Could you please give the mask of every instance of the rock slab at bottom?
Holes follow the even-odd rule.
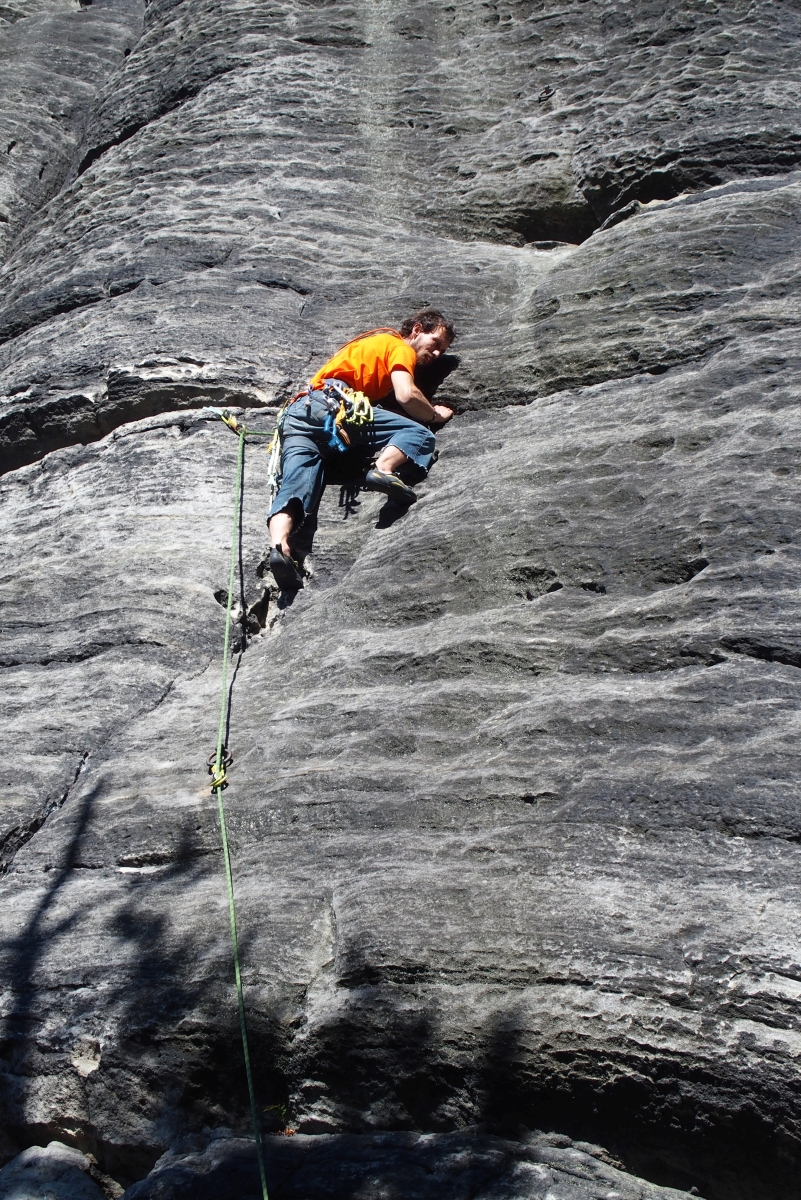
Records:
[[[566,1200],[689,1200],[690,1194],[650,1184],[626,1174],[602,1160],[600,1148],[570,1141],[565,1136],[531,1133],[516,1141],[470,1130],[455,1133],[427,1134],[400,1132],[366,1134],[273,1136],[265,1138],[265,1163],[270,1200],[402,1200]],[[248,1140],[226,1137],[213,1140],[204,1150],[167,1152],[147,1177],[127,1190],[122,1200],[261,1200],[254,1144]]]
[[[47,1147],[33,1146],[26,1149],[0,1170],[0,1200],[105,1200],[104,1194],[88,1174],[90,1162],[81,1152],[56,1141],[51,1141]]]

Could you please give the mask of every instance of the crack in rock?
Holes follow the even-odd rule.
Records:
[[[27,845],[42,828],[49,817],[64,806],[85,770],[91,751],[85,751],[80,758],[71,781],[65,790],[58,796],[51,798],[38,813],[23,825],[13,828],[5,834],[0,842],[0,875],[6,875],[11,867],[18,852]]]

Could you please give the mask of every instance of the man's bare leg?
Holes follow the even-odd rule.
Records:
[[[282,592],[295,592],[303,586],[303,573],[292,555],[289,545],[289,538],[295,525],[294,517],[289,512],[278,512],[269,520],[269,529],[271,548],[269,559],[269,567],[275,580]]]
[[[408,456],[396,446],[390,444],[385,447],[379,456],[373,469],[367,472],[363,485],[367,490],[382,492],[396,503],[407,507],[417,500],[415,491],[397,475],[397,471],[409,460]]]
[[[290,555],[289,544],[289,539],[294,527],[294,520],[288,512],[279,512],[272,517],[269,523],[269,531],[271,547],[280,549],[285,555]]]
[[[382,473],[395,474],[398,468],[410,460],[408,456],[398,448],[392,445],[387,445],[376,460],[375,468]]]
[[[271,547],[280,549],[284,554],[291,557],[289,542],[289,538],[294,528],[295,522],[290,513],[282,511],[274,515],[269,522],[269,531]],[[376,461],[375,468],[382,473],[393,474],[405,463],[409,461],[408,455],[393,445],[389,445],[384,448]]]
[[[289,538],[294,528],[295,522],[289,512],[279,512],[272,517],[269,523],[270,547],[281,549],[284,554],[290,556]],[[383,473],[393,474],[405,463],[410,461],[407,455],[394,445],[389,445],[384,448],[376,461],[375,468]]]

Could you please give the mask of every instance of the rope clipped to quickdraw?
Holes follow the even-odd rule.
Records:
[[[267,484],[271,503],[278,491],[281,479],[281,445],[283,426],[287,408],[298,397],[296,396],[282,404],[278,412],[275,427],[271,433],[248,429],[231,414],[229,410],[209,406],[203,411],[218,416],[235,434],[244,429],[244,437],[261,437],[270,439],[267,448],[268,455]]]
[[[240,962],[231,861],[222,793],[227,786],[226,769],[232,765],[233,757],[224,745],[228,708],[227,679],[231,618],[243,477],[245,439],[249,431],[226,410],[217,413],[238,437],[238,449],[234,509],[224,643],[220,712],[216,750],[208,761],[209,771],[212,776],[212,793],[216,794],[228,894],[229,918],[240,1027],[252,1120],[262,1192],[262,1200],[269,1200],[249,1050]]]

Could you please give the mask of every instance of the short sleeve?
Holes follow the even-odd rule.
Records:
[[[415,351],[406,342],[396,338],[392,338],[387,352],[387,368],[389,373],[397,369],[403,369],[413,376],[417,359]]]

